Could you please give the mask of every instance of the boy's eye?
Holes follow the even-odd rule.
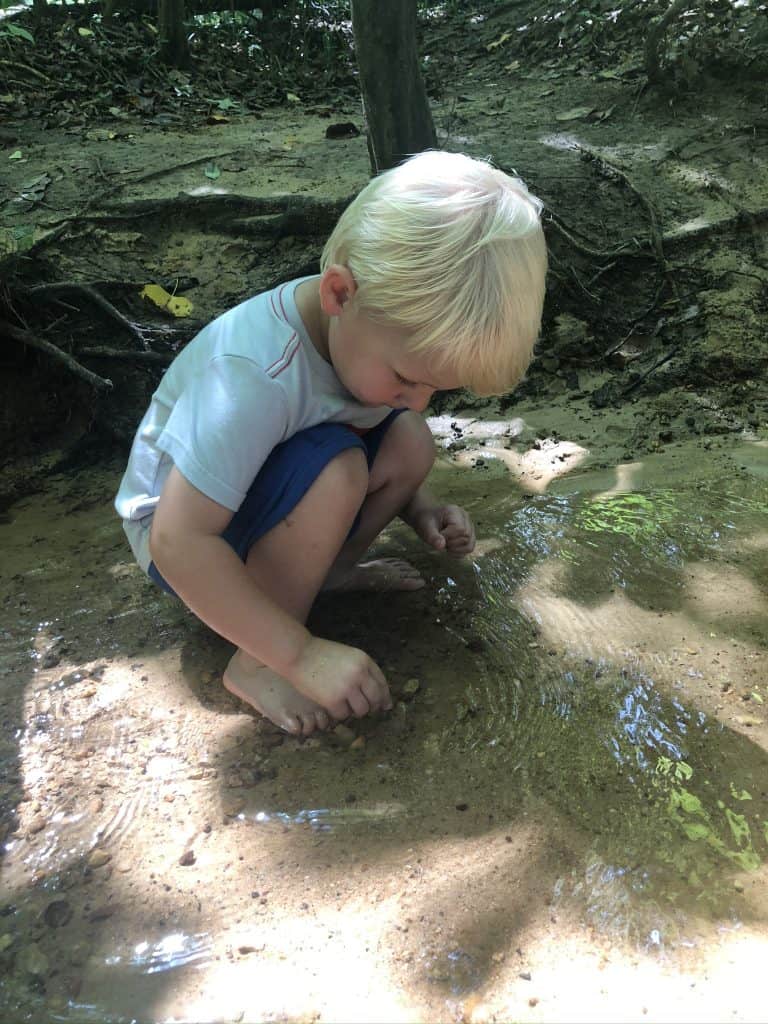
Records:
[[[405,378],[401,375],[395,371],[395,375],[398,382],[406,386],[415,386],[414,382]]]

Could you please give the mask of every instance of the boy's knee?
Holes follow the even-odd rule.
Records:
[[[390,429],[393,443],[390,449],[391,455],[391,467],[398,477],[407,474],[417,486],[429,474],[435,459],[435,446],[433,436],[427,424],[421,415],[410,411],[400,415]]]
[[[361,447],[352,447],[341,452],[327,465],[323,475],[332,494],[337,495],[341,499],[349,498],[359,505],[367,492],[369,476],[366,454]]]

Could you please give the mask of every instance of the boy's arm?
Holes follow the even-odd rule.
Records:
[[[336,718],[367,714],[369,710],[390,707],[389,691],[380,668],[362,651],[313,636],[306,627],[280,608],[253,581],[239,557],[221,536],[233,513],[200,492],[174,467],[167,478],[154,516],[150,536],[150,552],[158,569],[186,604],[204,623],[292,683],[297,689],[326,708]]]
[[[416,492],[400,516],[417,534],[426,543],[438,550],[445,550],[456,555],[469,554],[475,548],[475,532],[473,524],[467,512],[457,505],[441,505],[424,484]]]

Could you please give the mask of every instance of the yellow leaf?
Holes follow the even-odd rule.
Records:
[[[504,32],[500,37],[491,43],[487,44],[486,48],[489,52],[497,48],[505,43],[511,37],[512,33],[508,32]]]
[[[142,298],[147,299],[159,308],[166,310],[176,317],[186,317],[191,313],[193,306],[189,300],[180,296],[173,296],[160,286],[155,284],[147,284],[140,293]]]

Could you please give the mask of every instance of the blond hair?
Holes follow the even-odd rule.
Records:
[[[511,177],[482,160],[455,153],[426,151],[373,179],[343,213],[323,250],[321,268],[337,263],[348,267],[358,284],[354,298],[357,308],[373,319],[405,330],[409,352],[429,354],[439,366],[449,367],[475,394],[490,395],[510,390],[521,380],[529,364],[540,326],[544,295],[547,255],[540,219],[542,204],[519,179]]]

